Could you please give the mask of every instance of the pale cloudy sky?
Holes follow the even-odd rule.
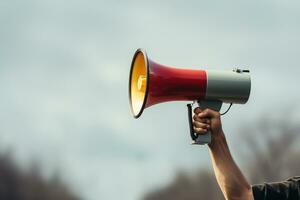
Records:
[[[296,0],[242,1],[138,1],[30,0],[22,1],[0,1],[0,108],[1,130],[0,139],[1,149],[12,149],[19,164],[26,167],[32,160],[39,160],[46,174],[58,170],[72,187],[86,199],[90,200],[107,199],[118,199],[131,200],[140,199],[145,192],[169,182],[178,169],[197,169],[211,166],[206,147],[188,145],[190,141],[186,116],[186,102],[172,102],[147,109],[139,120],[133,119],[130,112],[128,98],[128,80],[130,64],[134,51],[138,48],[143,47],[152,59],[162,64],[183,67],[230,70],[234,67],[244,67],[251,70],[252,82],[252,89],[249,104],[233,106],[231,111],[224,117],[224,128],[233,151],[240,138],[239,127],[253,123],[265,113],[269,113],[273,116],[286,115],[289,109],[299,110],[300,63],[299,59],[300,33],[300,2]]]

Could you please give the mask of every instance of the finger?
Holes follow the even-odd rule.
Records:
[[[198,134],[206,134],[207,133],[207,129],[200,128],[194,127],[194,132]]]
[[[210,124],[210,121],[212,121],[208,118],[201,118],[196,115],[194,115],[193,118],[194,121],[196,121],[204,123]]]
[[[193,122],[194,127],[199,128],[208,129],[210,126],[211,125],[203,123],[196,121]]]
[[[194,109],[194,113],[197,114],[198,114],[203,111],[199,108],[201,107],[198,107]]]
[[[210,109],[205,109],[204,111],[200,112],[197,116],[201,118],[208,118],[219,117],[220,115],[220,113],[216,111],[214,111]]]
[[[204,123],[202,124],[210,125],[211,123],[210,124],[210,120],[206,119],[203,119],[199,118],[201,119],[198,118],[197,119],[193,119],[193,122]]]

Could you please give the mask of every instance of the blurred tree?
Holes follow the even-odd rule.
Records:
[[[63,200],[78,200],[79,198],[69,190],[67,186],[60,180],[58,176],[54,176],[49,180],[44,179],[39,173],[39,169],[36,165],[32,168],[30,172],[25,172],[19,169],[16,165],[11,159],[11,155],[8,153],[4,153],[0,155],[0,199],[7,200]]]
[[[201,171],[190,177],[187,173],[182,172],[178,173],[178,174],[174,181],[168,186],[164,188],[151,192],[145,196],[145,200],[183,200],[216,199],[221,199],[222,195],[215,178],[213,174],[212,174],[207,171]]]
[[[289,122],[285,120],[273,120],[272,121],[262,120],[258,123],[257,127],[248,127],[243,129],[243,142],[239,150],[239,155],[243,164],[243,168],[251,184],[258,183],[280,181],[292,176],[300,175],[300,152],[299,145],[300,127],[297,123]]]
[[[268,121],[262,120],[254,127],[243,127],[240,132],[242,135],[239,144],[233,151],[239,152],[240,160],[239,164],[251,184],[284,180],[291,176],[300,175],[300,148],[296,145],[300,135],[298,124],[283,120],[273,120]],[[224,199],[213,174],[208,171],[203,171],[203,170],[191,176],[186,173],[180,172],[171,184],[161,189],[158,189],[145,195],[144,200],[202,200],[208,200]]]

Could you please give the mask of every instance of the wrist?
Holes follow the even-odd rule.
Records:
[[[217,148],[222,146],[227,145],[227,144],[226,140],[225,135],[222,129],[220,130],[219,131],[212,134],[212,140],[210,144],[208,144],[209,148],[212,150],[216,149]]]

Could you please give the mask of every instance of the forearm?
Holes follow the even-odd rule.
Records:
[[[251,187],[234,161],[231,155],[223,132],[219,133],[217,138],[214,138],[214,141],[209,145],[210,153],[215,174],[218,183],[224,195],[227,200],[253,200],[252,192]]]

